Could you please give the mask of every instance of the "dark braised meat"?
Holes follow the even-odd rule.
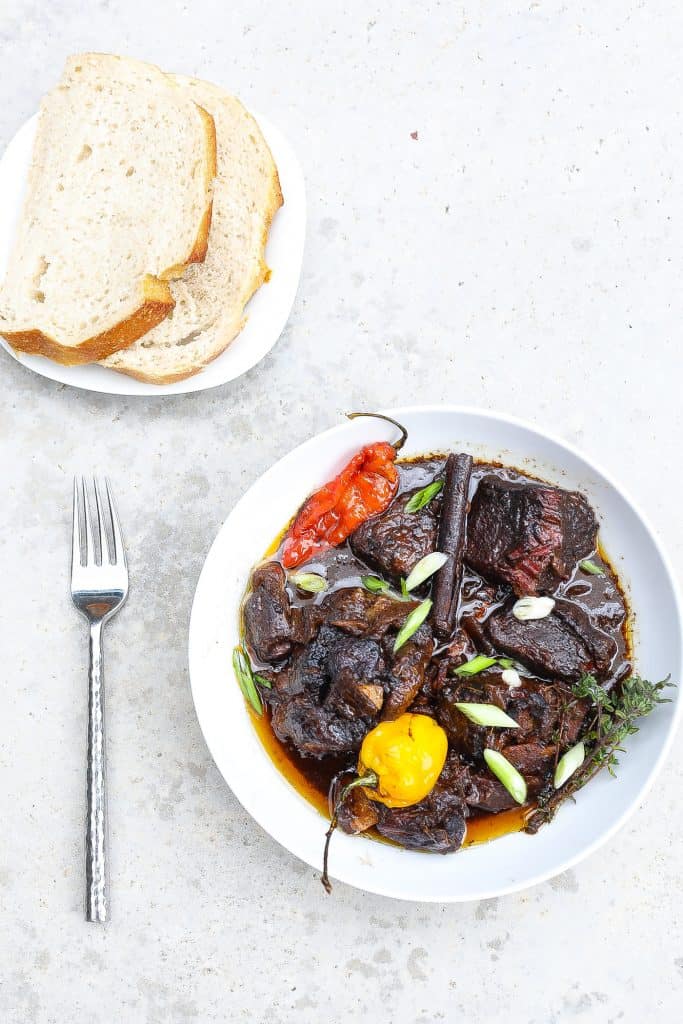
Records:
[[[353,635],[381,637],[394,627],[397,632],[408,613],[418,605],[417,601],[403,601],[382,595],[373,594],[361,587],[349,587],[336,590],[326,598],[319,607],[322,615],[328,623]]]
[[[285,587],[286,577],[284,570],[278,562],[270,561],[258,567],[252,574],[251,583],[252,588],[244,607],[244,618],[247,641],[261,662],[276,662],[284,658],[290,653],[292,644],[292,634],[290,601]]]
[[[465,454],[452,454],[447,460],[438,537],[438,550],[449,557],[434,580],[432,620],[435,632],[443,641],[449,638],[455,628],[463,570],[463,560],[466,538],[466,522],[470,481],[473,463],[472,457]]]
[[[554,592],[560,582],[569,578],[577,562],[594,551],[598,525],[592,509],[582,494],[540,484],[511,482],[490,474],[481,480],[473,499],[468,519],[466,562],[486,578],[510,584],[518,596]]]
[[[387,838],[409,849],[417,849],[440,853],[450,853],[460,848],[465,835],[467,808],[462,796],[460,778],[462,770],[458,758],[449,757],[438,781],[431,793],[419,803],[405,808],[389,808],[379,804],[379,816],[376,826],[378,832]]]
[[[318,758],[356,752],[360,748],[364,735],[373,727],[374,721],[363,718],[348,718],[342,717],[319,703],[308,695],[304,694],[277,703],[272,714],[271,722],[274,733],[283,742],[292,744],[301,756]]]
[[[343,831],[352,834],[359,834],[375,826],[379,818],[379,803],[371,800],[362,789],[358,788],[351,791],[338,808],[338,824]]]
[[[437,534],[437,521],[431,504],[415,513],[405,512],[405,506],[415,492],[405,493],[396,498],[387,511],[370,519],[358,528],[349,539],[352,552],[371,568],[386,577],[397,581],[401,577],[407,577],[413,567],[421,558],[435,550]]]
[[[542,675],[568,682],[577,681],[584,673],[591,673],[601,678],[605,678],[616,650],[615,641],[593,626],[587,614],[576,605],[557,600],[555,610],[546,617],[538,620],[520,621],[511,613],[514,602],[510,601],[499,611],[493,613],[485,622],[484,629],[486,637],[494,649],[517,659],[530,669]]]
[[[482,764],[484,747],[492,747],[504,752],[508,746],[526,744],[531,741],[537,741],[544,745],[553,745],[553,752],[558,741],[563,749],[575,742],[584,723],[589,706],[587,701],[575,701],[569,687],[561,683],[542,683],[533,679],[523,678],[521,687],[511,688],[501,681],[500,673],[489,671],[467,680],[455,678],[442,687],[438,700],[438,720],[447,732],[450,746],[470,762]],[[474,724],[456,707],[456,703],[483,703],[494,704],[506,712],[519,726],[515,729],[489,729]]]
[[[389,691],[384,707],[382,718],[389,721],[397,718],[409,708],[417,696],[425,681],[425,674],[430,663],[434,643],[430,627],[425,622],[410,640],[393,656],[388,683]]]
[[[384,702],[384,690],[382,681],[386,669],[380,645],[376,640],[351,637],[343,637],[331,647],[327,664],[330,683],[324,702],[326,708],[346,718],[361,716],[374,716],[381,710]]]

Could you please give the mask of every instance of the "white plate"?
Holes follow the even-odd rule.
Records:
[[[239,501],[221,529],[209,553],[198,584],[191,618],[189,652],[192,691],[200,724],[218,768],[244,807],[276,840],[307,863],[320,870],[326,822],[276,769],[255,733],[231,668],[231,652],[239,640],[238,611],[251,568],[308,494],[332,476],[362,443],[389,435],[379,422],[356,420],[327,431],[295,449],[264,474]],[[370,892],[411,900],[453,902],[487,898],[519,890],[566,870],[610,838],[636,808],[653,781],[670,746],[682,705],[680,688],[669,691],[673,703],[659,706],[629,743],[615,780],[604,772],[579,793],[576,805],[563,805],[555,820],[536,835],[514,834],[443,857],[408,851],[360,837],[335,835],[329,866],[333,877]],[[681,608],[668,562],[646,523],[620,488],[578,451],[522,422],[478,410],[454,407],[423,407],[388,411],[409,429],[405,456],[434,451],[465,450],[479,458],[496,459],[531,471],[562,486],[583,489],[600,515],[602,540],[629,594],[635,614],[635,667],[649,678],[681,678]]]
[[[16,360],[39,374],[58,382],[93,391],[124,395],[148,395],[181,394],[212,388],[232,380],[249,370],[267,354],[282,333],[294,302],[302,267],[306,218],[305,189],[302,171],[293,150],[281,132],[265,118],[252,112],[260,127],[272,152],[279,173],[284,202],[273,221],[267,246],[266,261],[272,272],[270,280],[259,289],[247,307],[248,319],[244,329],[225,351],[198,374],[186,380],[163,385],[145,383],[95,364],[67,367],[53,362],[45,358],[16,352],[0,337],[0,343]],[[0,160],[0,281],[4,275],[21,209],[38,116],[34,115],[14,136]]]

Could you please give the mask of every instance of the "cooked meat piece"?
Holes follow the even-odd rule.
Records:
[[[319,757],[357,751],[365,734],[376,724],[384,697],[383,677],[386,669],[378,641],[350,637],[334,627],[323,625],[314,640],[297,652],[288,668],[279,674],[275,687],[266,698],[272,710],[272,728],[281,741],[291,743],[302,756]]]
[[[556,751],[555,745],[545,745],[537,740],[529,743],[503,747],[500,751],[520,773],[526,782],[529,798],[537,795],[549,780],[554,768]]]
[[[373,716],[380,711],[384,702],[384,691],[382,680],[386,668],[379,643],[370,639],[342,636],[330,649],[327,663],[330,685],[324,704],[326,708],[346,718],[361,716]]]
[[[354,554],[377,572],[396,581],[401,577],[406,577],[417,562],[436,548],[437,520],[430,505],[414,513],[405,513],[405,506],[416,491],[401,494],[386,511],[366,521],[350,536],[350,545]]]
[[[358,750],[367,731],[372,728],[373,722],[361,717],[355,718],[343,717],[323,706],[307,693],[278,702],[272,713],[271,724],[276,736],[283,742],[291,743],[302,756],[319,757],[354,752]]]
[[[524,677],[521,687],[511,688],[501,681],[500,673],[486,672],[469,679],[453,679],[446,683],[439,694],[438,720],[447,732],[451,748],[472,761],[481,762],[484,748],[489,745],[499,749],[512,744],[524,744],[531,740],[538,740],[545,744],[553,743],[558,729],[562,745],[568,745],[576,739],[583,725],[589,705],[588,701],[574,701],[570,688],[561,683],[547,684]],[[502,708],[519,726],[515,729],[488,729],[472,723],[454,704],[461,703],[490,703]]]
[[[484,770],[478,771],[471,770],[469,776],[470,785],[467,791],[466,802],[468,806],[476,810],[491,813],[497,813],[517,806],[516,802],[501,783],[491,774]]]
[[[434,645],[431,628],[425,622],[393,658],[390,668],[388,681],[389,693],[385,702],[382,716],[383,720],[392,720],[398,717],[409,708],[423,685]]]
[[[460,596],[466,535],[466,523],[469,489],[473,461],[471,456],[464,454],[452,454],[447,458],[441,513],[439,524],[437,549],[449,558],[435,578],[433,588],[433,606],[431,617],[435,633],[442,640],[448,639],[454,631]]]
[[[252,588],[244,607],[244,617],[247,641],[259,660],[270,663],[280,660],[288,656],[291,650],[292,642],[291,614],[290,601],[285,587],[286,575],[279,563],[270,561],[254,570],[251,580]]]
[[[561,581],[568,579],[578,561],[594,551],[598,526],[594,513],[584,495],[541,484],[515,483],[491,475],[482,478],[473,498],[468,518],[466,562],[487,578],[510,584],[518,596],[554,592]]]
[[[453,852],[460,848],[465,834],[466,806],[448,771],[445,767],[442,775],[433,790],[424,800],[413,806],[405,808],[389,808],[379,804],[379,819],[376,826],[378,832],[387,838],[409,849],[418,849],[441,853]]]
[[[326,598],[319,607],[330,624],[352,635],[382,637],[392,627],[398,629],[406,617],[417,605],[418,601],[403,601],[383,595],[374,594],[361,587],[350,587],[336,590]]]
[[[509,601],[500,611],[493,613],[486,621],[484,627],[485,635],[496,651],[514,657],[533,670],[543,675],[569,682],[577,681],[584,673],[592,673],[604,678],[609,668],[612,656],[616,651],[616,644],[593,626],[587,616],[581,619],[567,610],[568,602],[558,602],[555,610],[544,619],[520,621],[512,614],[513,601]]]
[[[379,804],[371,800],[362,789],[358,788],[351,791],[338,809],[338,824],[343,831],[352,834],[357,834],[368,830],[376,825],[379,817]]]

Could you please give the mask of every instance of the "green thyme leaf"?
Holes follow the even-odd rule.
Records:
[[[390,584],[386,581],[376,576],[369,575],[361,577],[361,582],[364,588],[373,593],[381,593],[389,589]]]
[[[328,588],[327,580],[319,574],[315,573],[299,573],[290,575],[290,580],[294,583],[297,588],[303,591],[311,593],[318,593],[324,591]]]
[[[515,767],[500,753],[487,747],[483,753],[487,764],[492,773],[496,776],[515,801],[521,805],[527,800],[527,786],[525,780]]]
[[[471,721],[478,725],[486,727],[511,728],[519,728],[518,723],[496,705],[484,703],[464,703],[456,702],[455,707]]]
[[[605,575],[604,569],[594,563],[590,560],[586,559],[579,562],[579,568],[584,572],[588,574],[603,576]]]
[[[585,744],[581,741],[569,749],[560,759],[555,770],[553,784],[556,790],[561,788],[583,763],[585,759]]]
[[[408,513],[415,513],[428,505],[431,501],[442,489],[444,485],[443,480],[436,480],[431,483],[414,494],[405,505],[405,511]]]
[[[414,590],[441,569],[448,560],[448,556],[440,552],[436,551],[431,553],[420,559],[412,569],[405,582],[405,588],[407,592]]]
[[[253,709],[258,715],[262,715],[263,711],[263,705],[254,681],[253,673],[247,657],[242,647],[236,646],[233,652],[233,666],[237,680],[244,697]]]
[[[489,657],[482,655],[478,655],[456,668],[452,674],[456,676],[468,676],[477,674],[496,664],[498,659],[495,657]]]
[[[432,600],[426,599],[410,612],[403,624],[396,637],[393,648],[395,654],[413,635],[419,628],[426,619],[430,612],[432,607]]]

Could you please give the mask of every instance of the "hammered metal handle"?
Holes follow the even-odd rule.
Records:
[[[87,807],[85,852],[86,856],[86,921],[104,923],[108,916],[107,858],[105,770],[104,693],[102,637],[102,620],[90,623],[89,707],[87,743]]]

